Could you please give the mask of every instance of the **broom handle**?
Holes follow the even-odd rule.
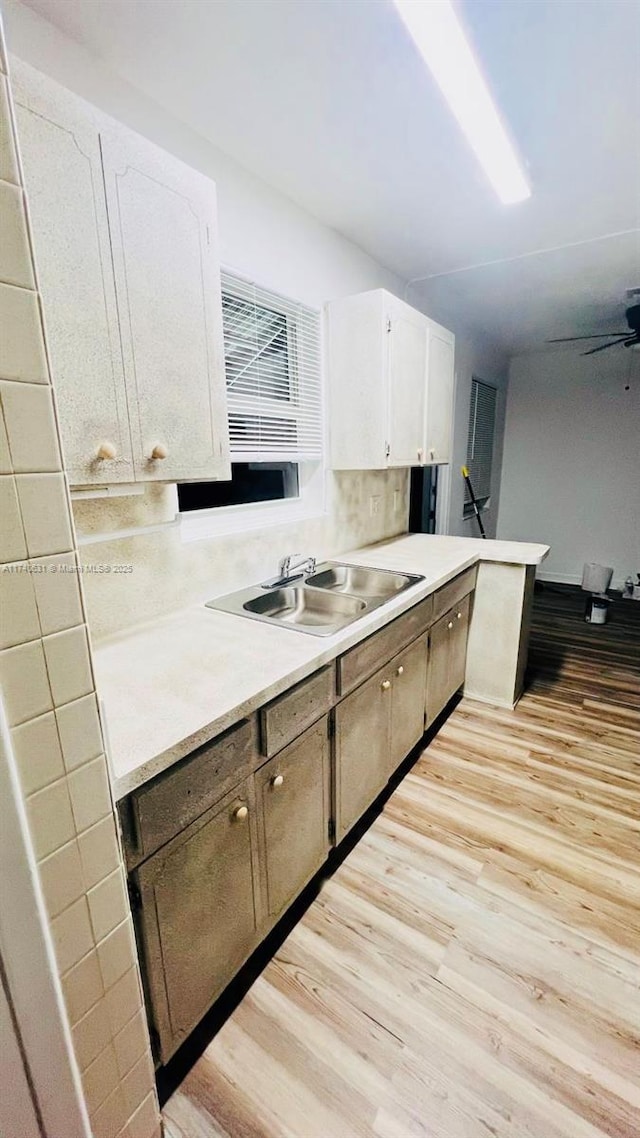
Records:
[[[481,516],[480,510],[475,496],[471,482],[468,468],[465,466],[461,466],[461,471],[471,498],[471,502],[478,524],[482,538],[486,540],[486,534]]]

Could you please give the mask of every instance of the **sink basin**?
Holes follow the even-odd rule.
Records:
[[[314,575],[308,577],[306,583],[314,588],[366,598],[390,598],[421,579],[416,576],[352,565],[336,564],[323,565]]]
[[[325,562],[318,567],[314,574],[299,584],[289,578],[289,585],[255,586],[207,602],[206,606],[216,610],[317,636],[330,636],[389,601],[396,595],[422,579],[420,576],[335,563]]]
[[[304,587],[294,587],[276,588],[244,603],[243,608],[248,612],[283,623],[302,626],[309,628],[325,628],[330,627],[331,631],[341,627],[363,613],[367,606],[365,601],[356,597],[348,596],[334,595]]]

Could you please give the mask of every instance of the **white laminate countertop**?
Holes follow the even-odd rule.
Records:
[[[94,658],[98,690],[106,725],[114,795],[119,800],[187,754],[389,622],[467,568],[482,560],[524,565],[538,565],[549,552],[545,545],[416,534],[408,535],[342,555],[333,560],[421,574],[425,579],[333,636],[317,637],[195,605],[95,643]]]

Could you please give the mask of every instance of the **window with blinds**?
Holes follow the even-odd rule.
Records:
[[[225,364],[232,462],[301,462],[322,458],[323,441],[320,336],[320,313],[299,303],[280,296],[224,271],[221,277]]]
[[[497,391],[494,386],[473,377],[471,393],[466,464],[469,469],[471,482],[475,496],[480,506],[486,506],[491,492],[491,480]],[[470,516],[473,512],[469,497],[468,490],[465,490],[467,500],[464,506],[464,517]]]

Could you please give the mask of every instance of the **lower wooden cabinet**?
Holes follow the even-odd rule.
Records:
[[[145,862],[132,877],[141,897],[136,923],[145,966],[144,970],[154,1027],[157,1033],[160,1061],[167,1062],[260,941],[263,925],[259,886],[258,839],[253,783],[249,779]]]
[[[427,673],[426,723],[429,727],[453,696],[464,685],[471,600],[471,593],[461,600],[432,626],[429,637],[429,657]]]
[[[374,800],[385,785],[389,776],[389,755],[391,684],[391,668],[387,665],[343,700],[335,709],[336,835],[338,841],[346,834]]]
[[[427,640],[423,635],[340,703],[336,709],[336,834],[338,841],[347,833],[385,786],[392,774],[424,734],[426,672],[427,666]]]
[[[389,748],[389,774],[393,773],[424,734],[425,724],[424,703],[426,684],[427,660],[427,638],[422,637],[392,661],[391,669],[392,675],[391,724]]]
[[[330,847],[329,828],[331,817],[330,786],[329,720],[327,716],[263,766],[255,775],[261,843],[261,858],[266,888],[268,919],[274,923],[325,861]]]

